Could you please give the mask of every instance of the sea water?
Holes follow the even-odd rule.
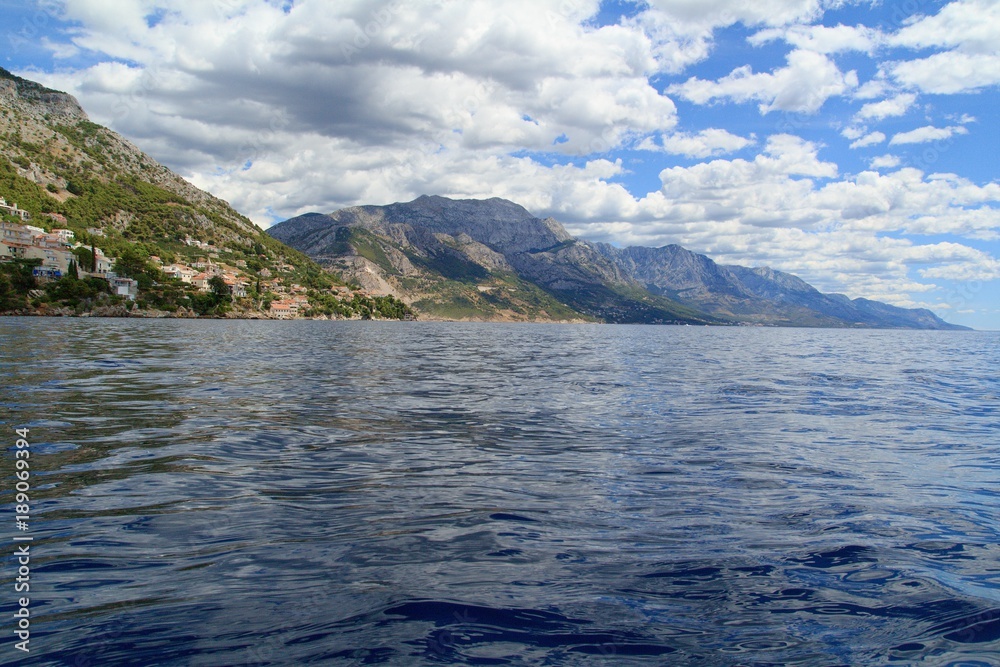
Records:
[[[980,665],[1000,665],[1000,333],[575,325],[0,318],[4,515],[9,555],[30,536],[30,654],[16,649],[17,557],[2,562],[0,664],[49,665]],[[30,524],[15,530],[16,428],[30,428]]]

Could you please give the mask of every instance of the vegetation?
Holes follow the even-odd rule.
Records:
[[[29,306],[29,292],[36,288],[36,281],[33,275],[33,269],[40,264],[40,260],[16,260],[16,261],[0,263],[0,312],[24,309]]]
[[[54,100],[60,94],[0,69],[0,78],[15,82],[19,99],[3,108],[0,118],[0,196],[31,214],[31,225],[48,230],[58,226],[70,229],[79,245],[72,252],[68,273],[57,280],[36,279],[33,272],[41,261],[0,260],[0,312],[23,311],[47,307],[80,313],[102,306],[133,305],[113,290],[108,280],[88,275],[98,270],[98,257],[115,258],[111,269],[118,277],[134,279],[138,287],[137,308],[212,316],[266,312],[282,291],[309,295],[309,316],[381,319],[411,317],[413,311],[394,297],[367,296],[344,288],[344,282],[300,252],[282,244],[222,202],[195,190],[134,149],[115,134],[77,113],[71,99]],[[234,295],[230,278],[211,277],[206,291],[163,273],[166,265],[202,266],[209,261],[246,287]],[[375,261],[392,266],[375,241],[360,233],[351,240]],[[5,220],[21,223],[15,216],[2,215]]]
[[[312,291],[308,294],[311,307],[305,314],[311,317],[321,316],[349,318],[374,319],[405,319],[414,315],[413,311],[403,302],[392,296],[366,296],[356,293],[352,295],[350,299],[344,299],[329,293],[323,293]]]

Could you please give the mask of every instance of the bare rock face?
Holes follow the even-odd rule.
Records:
[[[336,265],[342,276],[347,282],[356,283],[364,290],[374,294],[399,296],[394,287],[385,280],[382,270],[376,264],[363,257],[353,256],[345,258]]]
[[[466,233],[461,233],[454,237],[448,236],[446,237],[451,244],[471,261],[480,266],[491,271],[513,271],[512,267],[503,254],[495,251],[483,244],[476,241]]]
[[[88,120],[88,117],[74,97],[68,94],[46,88],[37,83],[13,75],[0,67],[0,99],[6,107],[14,108],[23,113],[42,116],[47,115],[64,117],[63,121]]]
[[[401,241],[402,226],[455,237],[461,234],[499,254],[506,255],[521,252],[544,250],[573,239],[561,225],[552,219],[543,220],[533,216],[521,206],[499,198],[484,200],[455,200],[434,196],[423,196],[413,201],[385,206],[366,206],[346,208],[328,215],[308,214],[277,225],[268,230],[272,235],[294,247],[313,247],[316,233],[338,227],[359,227]]]

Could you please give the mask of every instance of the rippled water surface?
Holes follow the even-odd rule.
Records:
[[[13,427],[29,425],[32,445],[31,654],[17,652],[10,622],[0,649],[2,665],[662,665],[1000,665],[1000,334],[723,328],[299,322],[75,320],[0,318],[5,535],[13,531]],[[4,559],[0,614],[12,618],[16,564]]]

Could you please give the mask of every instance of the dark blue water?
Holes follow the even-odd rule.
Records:
[[[32,464],[31,654],[13,649],[14,560],[3,561],[1,664],[56,665],[1000,665],[1000,335],[993,333],[888,332],[726,328],[379,323],[10,319],[1,319],[4,540],[13,545],[13,426],[30,425]]]

